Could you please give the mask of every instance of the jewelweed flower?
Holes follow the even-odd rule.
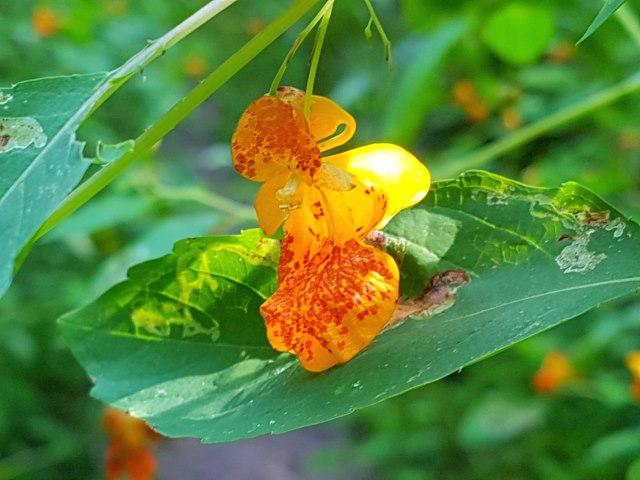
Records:
[[[272,234],[283,224],[284,235],[278,269],[278,289],[261,307],[271,345],[277,350],[295,353],[305,369],[319,372],[349,360],[369,344],[390,319],[398,298],[399,271],[395,261],[385,252],[363,243],[364,237],[374,229],[383,226],[395,213],[423,199],[430,186],[430,173],[413,155],[397,146],[389,144],[374,144],[322,158],[322,152],[344,144],[353,136],[356,126],[354,118],[329,98],[312,96],[310,118],[306,118],[304,111],[305,92],[289,87],[281,87],[275,96],[266,95],[253,102],[243,114],[232,139],[233,164],[239,173],[250,180],[264,183],[257,196],[255,204],[259,224],[268,236]]]
[[[160,438],[159,434],[149,427],[145,422],[117,409],[106,407],[102,425],[109,438],[106,455],[105,468],[105,479],[110,480],[119,480],[123,474],[132,480],[152,480],[156,469],[156,461],[153,453],[150,448],[150,442]]]

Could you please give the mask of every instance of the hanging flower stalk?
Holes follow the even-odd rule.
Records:
[[[390,255],[363,242],[364,237],[377,227],[381,227],[400,210],[418,202],[427,194],[430,184],[430,173],[414,156],[396,145],[374,144],[322,158],[322,152],[344,144],[353,136],[356,127],[354,119],[336,103],[325,97],[312,95],[310,115],[305,116],[305,92],[289,87],[280,87],[274,96],[266,95],[253,102],[243,114],[232,139],[233,164],[239,173],[250,180],[264,183],[255,201],[259,225],[270,236],[283,224],[284,233],[278,269],[278,289],[261,307],[270,343],[276,350],[295,353],[306,370],[318,372],[351,359],[370,343],[391,318],[399,295],[399,274],[397,265]]]

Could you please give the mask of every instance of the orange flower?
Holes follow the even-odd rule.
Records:
[[[260,308],[266,322],[268,338],[275,349],[295,353],[304,367],[311,371],[320,371],[349,360],[370,343],[391,317],[398,297],[398,267],[389,255],[362,242],[363,238],[376,227],[383,225],[400,210],[418,202],[426,195],[430,184],[430,173],[415,157],[399,147],[388,144],[374,144],[322,158],[322,152],[343,144],[355,133],[355,120],[334,101],[318,96],[312,96],[310,120],[304,116],[304,92],[283,86],[276,96],[265,96],[252,103],[242,116],[232,140],[233,164],[240,174],[253,181],[264,182],[255,202],[259,225],[270,236],[284,223],[284,235],[278,271],[278,290]]]
[[[32,13],[32,25],[39,37],[49,37],[54,35],[58,32],[59,23],[58,19],[54,11],[50,8],[46,6],[37,6]]]
[[[196,55],[193,55],[186,58],[183,62],[183,71],[188,75],[194,77],[199,77],[205,74],[207,69],[207,64],[204,58]]]
[[[128,475],[131,480],[152,480],[156,467],[155,458],[149,446],[150,442],[161,437],[143,421],[111,407],[107,407],[104,414],[103,427],[107,433],[109,438],[106,455],[105,470],[105,476],[107,480],[118,480],[123,475]]]
[[[535,389],[539,392],[545,394],[551,394],[555,392],[569,381],[575,378],[575,372],[567,357],[563,353],[553,350],[546,355],[542,365],[535,374],[532,382]]]
[[[640,403],[640,351],[633,351],[627,356],[626,360],[626,364],[633,377],[633,381],[631,385],[631,389],[632,395],[635,401]]]

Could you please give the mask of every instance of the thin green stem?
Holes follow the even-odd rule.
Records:
[[[370,0],[364,0],[365,5],[366,5],[370,15],[370,20],[364,33],[370,38],[371,33],[371,22],[375,27],[383,43],[385,59],[390,71],[393,67],[392,52],[392,45],[380,21]]]
[[[307,82],[305,99],[304,112],[307,119],[310,119],[311,107],[311,101],[314,89],[315,83],[320,57],[332,11],[334,3],[334,0],[328,0],[322,11],[323,14],[319,25],[317,29],[309,72]]]
[[[110,75],[110,80],[99,87],[87,103],[91,107],[87,116],[92,113],[129,79],[186,37],[215,16],[236,2],[238,0],[213,0],[161,37],[151,43],[145,48],[132,57]]]
[[[294,4],[229,58],[155,123],[137,138],[133,149],[105,167],[77,188],[47,219],[23,249],[15,262],[15,269],[19,268],[26,254],[37,240],[111,183],[115,179],[135,160],[150,150],[160,140],[191,113],[199,105],[216,91],[311,9],[320,0],[297,0]]]
[[[441,178],[454,176],[467,169],[480,168],[492,160],[513,150],[556,128],[569,123],[598,109],[613,103],[623,97],[640,91],[640,71],[624,80],[605,89],[587,98],[578,104],[566,108],[536,122],[524,127],[509,135],[456,161],[443,160],[440,165],[434,165],[434,176]]]
[[[311,32],[323,17],[325,11],[326,5],[324,6],[301,32],[296,39],[292,47],[285,58],[273,80],[268,93],[273,96],[276,95],[277,90],[288,67],[294,56],[299,48]]]
[[[640,21],[630,5],[625,2],[615,13],[616,17],[640,49]]]

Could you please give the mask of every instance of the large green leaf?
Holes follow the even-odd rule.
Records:
[[[179,242],[171,255],[139,265],[130,271],[129,278],[92,304],[62,318],[60,329],[73,351],[95,381],[94,396],[146,419],[166,435],[198,437],[208,442],[220,442],[268,433],[279,433],[336,418],[386,398],[439,379],[489,355],[611,299],[631,293],[640,287],[640,229],[591,192],[571,182],[557,189],[535,188],[483,172],[470,172],[455,180],[437,182],[425,202],[398,215],[386,229],[387,242],[401,264],[403,293],[418,294],[432,275],[453,269],[465,269],[472,281],[459,290],[456,304],[436,316],[417,315],[382,333],[371,346],[350,362],[320,374],[306,373],[292,355],[275,353],[268,346],[257,306],[274,290],[277,244],[252,230],[240,236],[207,237]]]
[[[13,270],[13,261],[24,245],[41,224],[77,184],[91,163],[82,158],[82,144],[74,139],[76,129],[96,100],[93,96],[98,88],[108,78],[105,74],[47,78],[19,83],[11,88],[0,90],[0,138],[0,243],[0,294],[4,293],[10,284]]]

